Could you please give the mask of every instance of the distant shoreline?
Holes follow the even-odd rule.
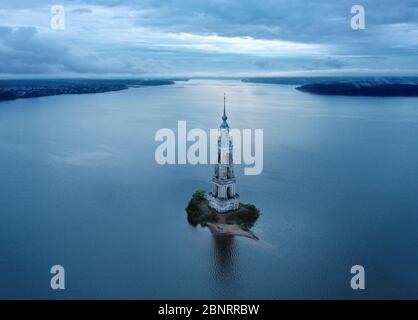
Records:
[[[383,97],[418,97],[418,84],[401,84],[395,83],[383,84],[355,83],[320,83],[316,84],[308,84],[296,88],[296,90],[313,94],[324,95],[351,96]]]
[[[84,94],[101,93],[125,90],[131,87],[141,87],[154,86],[171,85],[175,84],[175,81],[187,81],[186,79],[172,80],[173,79],[118,80],[100,80],[90,79],[86,80],[78,79],[62,79],[57,80],[0,80],[0,102],[27,98],[53,96],[67,94]]]
[[[242,80],[243,82],[269,84],[294,85],[299,85],[295,89],[302,92],[321,95],[348,96],[388,97],[418,97],[418,77],[305,77],[281,77],[273,78],[247,78]]]

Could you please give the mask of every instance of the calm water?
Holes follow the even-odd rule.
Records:
[[[376,98],[315,96],[298,92],[291,86],[251,84],[234,81],[210,81],[196,80],[171,86],[130,89],[126,91],[89,95],[71,95],[31,99],[0,103],[0,298],[173,298],[179,299],[216,298],[418,298],[418,98]],[[223,92],[227,92],[230,127],[264,129],[264,172],[258,176],[243,176],[243,167],[237,166],[238,191],[243,201],[255,203],[263,213],[254,230],[260,241],[243,238],[215,239],[206,228],[189,226],[184,209],[193,191],[198,188],[209,190],[212,166],[158,166],[154,160],[155,132],[161,128],[177,128],[177,120],[187,120],[188,127],[215,128],[220,124]],[[50,290],[50,266],[61,263],[66,269],[66,290],[59,292]],[[350,289],[350,267],[357,263],[366,268],[366,291],[360,292]]]

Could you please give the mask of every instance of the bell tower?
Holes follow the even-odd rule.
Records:
[[[239,196],[236,192],[236,180],[233,165],[233,143],[232,138],[229,133],[229,126],[227,122],[228,117],[226,115],[226,97],[224,93],[224,107],[222,119],[222,122],[219,128],[218,149],[218,158],[214,170],[214,175],[212,179],[212,191],[208,195],[209,205],[220,213],[238,209],[239,205]]]

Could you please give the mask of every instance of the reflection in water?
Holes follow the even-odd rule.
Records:
[[[237,248],[235,244],[235,240],[233,236],[213,236],[213,259],[214,271],[213,276],[216,283],[221,285],[223,290],[220,291],[224,292],[234,284],[237,274],[236,270],[237,270],[236,260],[237,252]]]

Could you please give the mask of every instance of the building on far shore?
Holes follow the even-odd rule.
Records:
[[[233,167],[233,144],[232,137],[229,133],[229,126],[227,122],[225,103],[225,94],[224,97],[224,110],[220,127],[220,135],[218,139],[218,156],[217,163],[215,166],[214,175],[212,179],[212,191],[207,195],[207,199],[209,202],[209,206],[216,210],[217,212],[222,213],[238,209],[239,207],[239,195],[236,191],[236,180]]]

